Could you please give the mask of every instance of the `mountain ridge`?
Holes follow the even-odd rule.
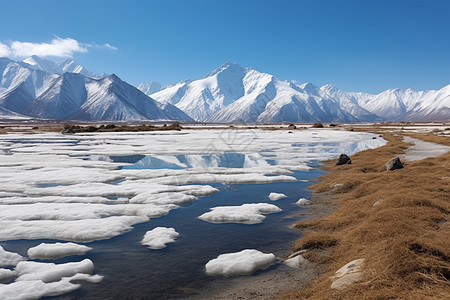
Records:
[[[329,83],[319,88],[311,83],[297,84],[291,81],[283,81],[270,74],[260,72],[251,68],[243,67],[235,63],[226,62],[202,78],[172,85],[157,92],[148,94],[159,102],[172,104],[179,108],[195,120],[201,122],[235,123],[239,122],[250,123],[276,123],[285,121],[292,122],[363,122],[428,120],[433,121],[450,119],[450,85],[438,90],[420,91],[396,89],[390,89],[377,94],[358,92],[344,92]]]
[[[98,79],[86,76],[80,73],[65,72],[61,74],[55,73],[51,74],[29,64],[2,58],[0,62],[0,114],[5,115],[17,114],[30,117],[46,119],[98,121],[130,121],[163,120],[192,121],[192,119],[175,107],[169,105],[163,106],[133,86],[123,81],[114,74]],[[41,66],[46,62],[42,59]]]

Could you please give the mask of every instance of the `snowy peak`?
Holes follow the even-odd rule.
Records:
[[[313,95],[318,95],[319,93],[319,87],[318,87],[311,83],[302,83],[304,84],[295,85],[299,88],[303,90],[307,93]]]
[[[226,62],[219,67],[213,71],[207,74],[204,78],[212,77],[218,74],[223,73],[230,73],[241,74],[247,71],[247,69],[243,67],[236,63],[228,62]]]
[[[24,59],[23,62],[26,63],[36,69],[52,74],[62,74],[66,72],[74,73],[78,73],[88,77],[95,78],[102,78],[108,75],[103,73],[99,74],[91,72],[86,69],[81,65],[71,59],[67,59],[60,61],[54,61],[46,59],[41,58],[37,56],[31,56],[31,57]]]
[[[236,122],[280,122],[284,121],[297,122],[370,122],[387,120],[418,119],[432,118],[436,120],[450,119],[448,115],[450,108],[450,85],[438,91],[428,91],[418,92],[411,90],[391,89],[376,95],[365,93],[352,93],[344,92],[332,84],[325,85],[320,88],[310,83],[298,84],[288,81],[281,81],[272,75],[260,72],[250,68],[246,68],[234,63],[227,62],[208,74],[204,78],[171,86],[151,95],[159,102],[173,104],[198,121],[219,122],[229,123]]]
[[[189,117],[177,108],[169,104],[162,107],[154,100],[124,81],[114,74],[98,79],[85,76],[81,72],[77,73],[65,72],[61,74],[50,74],[40,69],[52,69],[56,63],[43,60],[37,57],[32,57],[24,62],[17,62],[7,59],[0,59],[0,115],[19,115],[49,119],[72,120],[109,121],[155,120],[183,120],[192,121]],[[61,65],[71,65],[68,60]]]

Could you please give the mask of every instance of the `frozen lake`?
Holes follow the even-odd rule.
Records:
[[[0,298],[5,299],[12,295],[25,299],[63,294],[64,299],[139,298],[176,298],[193,294],[213,280],[224,280],[222,276],[210,276],[205,273],[205,264],[222,254],[251,249],[274,254],[278,261],[267,269],[258,271],[253,276],[279,268],[279,259],[286,256],[299,233],[289,228],[294,221],[290,216],[297,214],[303,209],[294,203],[300,198],[309,198],[310,192],[306,189],[310,179],[320,176],[321,172],[315,168],[319,160],[335,158],[341,153],[351,155],[359,151],[384,145],[384,140],[373,134],[323,129],[296,131],[231,130],[187,130],[178,132],[112,133],[65,135],[51,133],[34,135],[12,134],[0,136],[0,245],[4,250],[0,254]],[[143,237],[157,227],[175,229],[173,239],[162,248],[158,245],[168,237],[161,233],[155,239],[144,242]],[[268,196],[271,192],[284,193],[287,197],[272,202]],[[73,244],[59,246],[56,242]],[[208,213],[209,218],[198,218]]]

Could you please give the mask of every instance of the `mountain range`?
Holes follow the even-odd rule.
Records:
[[[177,120],[190,121],[193,120],[177,108],[169,104],[157,102],[143,93],[135,87],[123,81],[114,74],[99,78],[90,77],[84,74],[93,75],[73,61],[67,61],[56,63],[36,57],[32,57],[21,62],[11,60],[7,58],[0,58],[0,115],[17,116],[27,116],[36,118],[66,120],[113,121]],[[74,72],[65,71],[69,69]]]
[[[93,73],[71,59],[57,62],[33,56],[21,61],[16,61],[6,58],[0,58],[0,116],[27,116],[37,118],[68,120],[113,121],[173,120],[222,123],[341,122],[414,121],[434,121],[450,119],[450,85],[438,90],[420,91],[396,89],[387,90],[379,94],[345,92],[330,84],[318,87],[310,83],[298,84],[292,81],[281,80],[270,74],[260,72],[251,68],[246,68],[234,63],[226,63],[199,80],[186,80],[176,84],[164,86],[156,82],[144,83],[137,88],[123,81],[114,74],[110,75]]]
[[[363,122],[386,121],[425,121],[446,120],[450,119],[450,85],[438,90],[420,91],[396,89],[390,89],[379,94],[344,92],[329,84],[319,87],[310,83],[298,84],[291,81],[283,81],[270,74],[260,72],[251,68],[246,68],[234,63],[226,63],[201,79],[192,81],[186,81],[172,85],[152,93],[142,89],[146,93],[159,102],[172,104],[182,110],[196,121],[207,122],[232,123],[277,123],[285,121],[290,122]]]

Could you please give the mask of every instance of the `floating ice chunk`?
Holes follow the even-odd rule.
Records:
[[[242,174],[211,174],[206,173],[202,174],[190,174],[175,176],[169,176],[156,179],[161,184],[179,184],[202,183],[216,182],[229,183],[257,183],[280,182],[292,182],[297,181],[296,177],[285,175],[265,176],[264,174],[248,173],[244,175]]]
[[[17,264],[15,270],[18,276],[17,281],[26,281],[41,280],[44,282],[53,282],[60,281],[64,277],[71,277],[79,273],[89,274],[93,272],[94,266],[90,259],[85,259],[79,262],[75,262],[60,264],[49,263],[45,263],[29,261],[23,261]]]
[[[72,280],[83,280],[96,283],[100,282],[104,277],[97,275],[91,275],[78,273],[71,277],[63,277],[60,281],[47,283],[41,280],[23,281],[17,281],[10,284],[0,284],[0,299],[16,300],[31,299],[38,299],[45,296],[56,296],[70,292],[82,286],[81,285],[71,283]]]
[[[226,276],[245,275],[250,275],[260,269],[265,269],[277,261],[274,254],[266,254],[254,249],[247,249],[235,253],[221,254],[216,258],[209,261],[206,265],[206,272],[210,275],[222,275]]]
[[[3,282],[8,280],[12,278],[15,274],[12,270],[6,269],[0,269],[0,282]]]
[[[305,198],[301,198],[295,203],[300,206],[310,205],[312,202],[309,200]]]
[[[273,201],[274,201],[287,197],[285,194],[272,192],[269,195],[269,199]]]
[[[86,246],[73,243],[69,242],[70,243],[61,243],[57,242],[59,243],[51,244],[42,243],[35,247],[28,249],[28,256],[32,259],[38,258],[39,259],[51,259],[58,258],[66,256],[75,255],[81,255],[86,253],[92,249],[92,248]]]
[[[171,243],[176,241],[174,240],[179,237],[179,233],[174,230],[176,229],[172,228],[161,227],[157,227],[152,230],[148,231],[147,231],[142,241],[141,240],[141,244],[146,245],[148,245],[150,249],[160,249],[165,248],[167,243]]]
[[[17,265],[18,263],[24,259],[22,256],[16,253],[5,251],[0,245],[0,267],[13,266]]]
[[[120,235],[132,229],[132,225],[148,221],[150,218],[143,216],[113,216],[108,218],[77,220],[73,221],[53,220],[47,220],[25,221],[18,220],[10,221],[0,221],[0,240],[35,239],[54,239],[81,242],[88,242],[96,240],[108,239],[112,237]]]
[[[215,223],[237,223],[252,224],[261,223],[265,218],[264,214],[280,212],[281,210],[280,208],[272,204],[262,203],[256,203],[254,204],[244,204],[240,206],[222,206],[211,208],[211,211],[203,214],[200,216],[198,218],[208,222]]]
[[[58,282],[46,283],[40,280],[30,281],[20,281],[14,282],[10,284],[0,284],[0,299],[16,300],[33,299],[38,299],[45,296],[55,296],[70,292],[80,287],[80,284],[75,284],[71,283],[69,278],[65,278]]]

